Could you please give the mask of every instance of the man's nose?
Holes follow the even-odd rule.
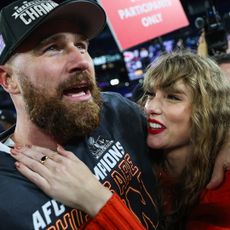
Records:
[[[68,49],[68,72],[84,71],[85,70],[89,69],[90,65],[90,62],[88,56],[86,55],[87,51],[88,50],[83,50],[78,47],[74,46],[76,45],[70,45]]]

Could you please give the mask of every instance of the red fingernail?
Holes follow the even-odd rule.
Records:
[[[16,155],[20,153],[19,150],[20,149],[13,148],[9,151],[14,155]]]
[[[23,145],[17,144],[15,144],[14,149],[21,150],[23,147]]]
[[[57,150],[59,147],[60,150],[64,150],[64,149],[61,145],[57,144]]]

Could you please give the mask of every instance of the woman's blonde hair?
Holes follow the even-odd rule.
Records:
[[[230,104],[230,82],[222,72],[219,67],[214,61],[207,57],[202,57],[189,51],[177,51],[167,54],[163,54],[153,62],[147,70],[144,80],[143,91],[151,91],[156,88],[165,89],[171,89],[177,81],[181,80],[191,89],[192,95],[192,107],[191,122],[190,139],[192,146],[192,152],[191,157],[184,169],[182,174],[176,191],[173,195],[173,210],[171,214],[172,219],[176,220],[176,224],[180,224],[189,213],[191,209],[197,201],[201,192],[209,181],[216,157],[226,137],[227,132],[229,132]],[[145,95],[140,102],[145,104]]]

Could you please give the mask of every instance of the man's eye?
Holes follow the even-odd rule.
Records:
[[[43,52],[46,53],[44,52],[55,51],[60,51],[60,47],[59,47],[56,45],[51,45],[47,47],[46,47]]]
[[[88,50],[88,46],[86,44],[82,43],[78,43],[75,45],[78,49],[79,50],[82,52],[86,52]]]

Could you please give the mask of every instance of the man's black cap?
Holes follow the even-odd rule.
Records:
[[[59,4],[51,0],[20,0],[14,2],[3,8],[0,13],[0,64],[4,64],[21,44],[39,27],[45,27],[47,21],[55,19],[64,20],[68,20],[76,24],[76,31],[78,31],[80,26],[80,32],[89,39],[92,39],[100,33],[104,27],[106,22],[106,16],[104,11],[100,5],[93,1],[87,0],[69,0]]]

